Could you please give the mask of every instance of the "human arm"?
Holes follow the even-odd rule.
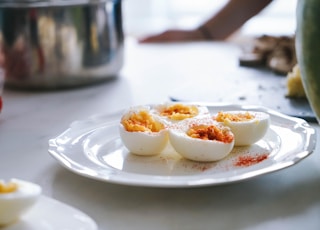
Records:
[[[257,14],[269,4],[273,0],[230,0],[218,13],[214,15],[198,27],[194,29],[190,30],[168,30],[162,33],[144,38],[139,41],[143,43],[160,42],[175,42],[190,41],[213,40],[224,40],[232,34],[244,24],[244,23]]]

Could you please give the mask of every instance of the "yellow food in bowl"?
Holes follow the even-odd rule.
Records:
[[[7,183],[1,182],[0,183],[0,194],[10,193],[15,192],[18,188],[18,184],[14,182],[11,181]]]
[[[305,90],[304,90],[301,78],[300,70],[298,65],[295,65],[291,73],[290,71],[287,76],[287,92],[286,96],[288,97],[297,98],[306,98]]]

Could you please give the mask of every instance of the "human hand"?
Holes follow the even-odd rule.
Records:
[[[159,34],[153,35],[143,38],[138,41],[141,43],[156,43],[175,42],[184,42],[197,41],[208,40],[203,34],[201,31],[197,30],[180,30],[176,29],[178,30],[168,30]]]

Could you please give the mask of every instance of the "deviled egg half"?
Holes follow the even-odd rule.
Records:
[[[215,161],[221,160],[229,154],[233,148],[234,144],[234,136],[228,127],[222,125],[216,122],[211,119],[195,119],[183,122],[169,130],[169,139],[172,146],[178,154],[190,160],[202,162],[206,162]]]
[[[223,112],[222,111],[213,116],[213,118],[216,121],[226,126],[230,127],[231,130],[235,137],[235,146],[243,146],[250,145],[255,143],[264,137],[270,125],[270,115],[264,112],[252,111],[229,111]]]
[[[166,124],[158,117],[151,113],[149,106],[136,106],[138,107],[133,107],[124,113],[121,119],[119,129],[120,136],[125,147],[132,153],[139,155],[156,155],[160,153],[166,147],[168,140],[168,133]]]
[[[2,225],[3,226],[8,225],[16,221],[28,210],[33,206],[41,194],[42,189],[39,185],[26,181],[16,179],[12,179],[6,183],[4,181],[0,181],[0,229]]]

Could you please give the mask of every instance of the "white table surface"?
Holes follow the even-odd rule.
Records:
[[[3,111],[0,115],[0,175],[1,179],[18,178],[27,180],[40,184],[43,189],[43,194],[75,207],[86,213],[94,219],[100,229],[137,229],[220,229],[224,230],[237,229],[259,230],[272,229],[320,229],[320,169],[319,146],[317,146],[313,154],[299,163],[286,169],[239,183],[199,188],[180,188],[176,189],[160,188],[148,188],[111,184],[86,178],[75,174],[64,168],[48,154],[48,140],[63,132],[73,120],[84,119],[94,114],[114,112],[134,104],[159,103],[167,101],[170,94],[178,87],[199,77],[207,77],[215,72],[215,61],[230,58],[232,65],[237,65],[236,48],[222,44],[208,43],[157,45],[141,45],[129,40],[126,44],[126,55],[124,67],[118,79],[98,85],[62,91],[40,92],[17,91],[6,89],[3,94],[4,106]],[[318,131],[318,125],[312,124]]]

